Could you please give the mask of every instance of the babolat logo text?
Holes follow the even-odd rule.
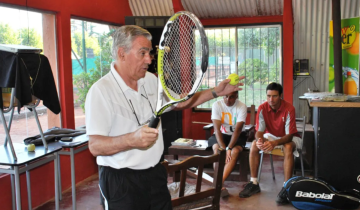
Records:
[[[319,193],[318,194],[311,192],[307,192],[297,191],[295,197],[301,197],[312,198],[323,199],[332,200],[332,199],[335,194],[331,194]]]

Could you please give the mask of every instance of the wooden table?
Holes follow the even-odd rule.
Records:
[[[192,146],[183,146],[173,145],[169,147],[168,152],[169,155],[173,155],[175,160],[178,160],[178,155],[191,156],[196,155],[205,156],[212,155],[213,153],[212,149],[208,147],[208,141],[206,140],[196,140],[196,145]],[[244,151],[240,153],[239,158],[238,156],[240,166],[239,169],[239,181],[248,181],[248,175],[250,170],[249,167],[249,152],[251,144],[251,142],[247,142]]]
[[[170,155],[174,155],[174,159],[176,160],[178,159],[178,155],[183,155],[187,156],[198,155],[205,156],[214,154],[211,148],[208,148],[208,141],[206,140],[196,140],[196,145],[192,146],[182,146],[174,145],[170,146],[168,150]]]

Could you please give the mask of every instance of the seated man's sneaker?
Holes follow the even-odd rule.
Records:
[[[278,195],[277,196],[276,203],[281,204],[285,204],[289,203],[288,199],[287,198],[286,190],[283,186],[282,188]]]
[[[224,198],[225,197],[229,196],[230,195],[227,189],[225,188],[224,187],[221,191],[220,197]]]
[[[255,194],[260,192],[261,191],[258,183],[257,185],[253,184],[253,182],[250,182],[248,183],[247,183],[244,189],[239,193],[239,197],[244,198],[250,197],[251,196]]]

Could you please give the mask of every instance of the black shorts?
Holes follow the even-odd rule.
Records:
[[[101,193],[104,199],[102,202],[104,209],[115,210],[157,210],[161,209],[168,210],[172,210],[171,197],[167,187],[167,173],[165,167],[160,164],[145,170],[135,170],[127,168],[120,169],[116,169],[109,167],[101,167],[99,174],[100,178],[99,183]]]
[[[240,147],[244,148],[246,144],[247,137],[245,132],[241,132],[240,136],[239,136],[235,145],[242,146]],[[208,147],[212,147],[214,144],[218,144],[215,134],[213,134],[208,140]],[[223,139],[226,146],[230,143],[232,135],[223,134],[222,132]]]

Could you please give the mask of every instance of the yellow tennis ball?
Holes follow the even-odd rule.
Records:
[[[237,85],[239,82],[239,76],[237,74],[233,73],[234,74],[230,74],[227,78],[228,79],[232,80],[228,83],[231,85]]]
[[[35,151],[35,145],[34,144],[30,144],[27,146],[27,150],[30,152]]]

